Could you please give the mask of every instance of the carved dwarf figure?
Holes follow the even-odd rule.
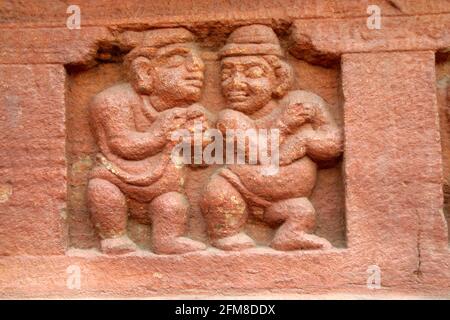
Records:
[[[176,254],[204,249],[206,245],[183,236],[186,232],[189,203],[183,191],[185,168],[171,161],[171,151],[175,144],[170,140],[172,131],[182,128],[192,128],[194,122],[206,123],[206,110],[196,103],[200,99],[204,76],[204,65],[194,44],[194,36],[188,31],[181,28],[147,31],[143,37],[142,44],[133,49],[125,58],[125,65],[129,75],[129,83],[122,83],[106,89],[95,96],[89,107],[91,124],[100,150],[98,157],[98,165],[91,171],[88,186],[88,204],[93,222],[101,238],[101,248],[104,253],[118,254],[136,250],[136,245],[127,237],[127,198],[135,200],[149,207],[144,214],[129,213],[138,221],[145,224],[152,224],[152,247],[154,252],[162,254]]]
[[[313,234],[315,227],[315,210],[308,199],[316,183],[317,162],[329,160],[338,157],[342,151],[342,140],[341,133],[328,110],[325,101],[313,93],[301,90],[288,92],[293,76],[292,68],[283,59],[283,54],[277,37],[271,28],[261,25],[251,25],[236,29],[229,37],[226,44],[221,50],[222,66],[222,91],[228,103],[228,109],[223,110],[218,116],[217,127],[225,136],[227,129],[278,129],[280,134],[279,143],[279,171],[271,175],[263,172],[266,166],[260,163],[239,165],[235,164],[219,169],[211,178],[206,187],[201,205],[210,238],[213,245],[224,250],[241,250],[255,245],[254,240],[244,233],[243,229],[249,215],[254,215],[271,225],[279,227],[271,243],[272,247],[279,250],[318,249],[332,247],[328,241]]]

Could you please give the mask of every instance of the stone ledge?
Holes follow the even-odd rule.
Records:
[[[373,3],[367,0],[348,0],[344,1],[326,0],[277,0],[249,1],[217,1],[203,0],[191,2],[178,1],[178,3],[171,1],[134,0],[121,3],[116,1],[109,0],[95,1],[79,0],[76,4],[80,6],[82,17],[81,23],[85,26],[109,26],[122,27],[126,26],[143,27],[163,27],[171,24],[192,23],[211,21],[229,23],[248,23],[252,20],[268,20],[285,20],[303,18],[338,18],[367,16],[367,6]],[[50,0],[43,1],[33,4],[28,2],[20,3],[10,0],[5,0],[0,7],[0,14],[2,18],[1,27],[15,27],[19,25],[25,27],[64,27],[68,16],[66,12],[68,4],[55,2]],[[448,13],[450,5],[448,0],[417,0],[413,1],[403,0],[382,0],[376,2],[380,7],[383,16],[399,16]]]
[[[178,295],[253,295],[264,291],[264,295],[277,293],[313,294],[329,294],[339,292],[365,294],[372,295],[373,291],[366,288],[367,268],[372,263],[358,256],[350,249],[336,249],[324,252],[317,251],[303,252],[280,252],[265,248],[253,249],[238,253],[227,253],[212,248],[200,253],[192,253],[179,256],[156,255],[146,252],[139,252],[122,256],[106,256],[94,250],[70,249],[65,256],[13,256],[0,258],[0,295],[3,299],[17,296],[31,298],[44,297],[151,297]],[[382,271],[382,294],[394,294],[398,292],[408,292],[413,296],[419,288],[421,296],[430,295],[443,297],[449,294],[443,281],[449,281],[441,278],[441,288],[437,289],[416,277],[408,262],[388,258],[383,261],[377,261]],[[79,266],[81,273],[81,290],[72,290],[67,288],[66,283],[68,275],[67,268],[71,265]],[[442,257],[444,266],[449,260],[450,255]]]
[[[314,63],[326,65],[337,63],[342,53],[359,52],[367,52],[421,50],[446,51],[450,46],[450,14],[435,15],[382,17],[382,26],[380,30],[369,30],[366,25],[367,18],[337,19],[303,19],[293,20],[291,34],[289,38],[290,46],[290,51],[295,57]],[[99,47],[115,45],[120,49],[129,50],[133,40],[134,35],[132,27],[119,30],[114,30],[106,26],[96,27],[83,27],[79,30],[71,30],[64,27],[28,29],[24,28],[2,29],[0,37],[0,64],[62,64],[85,65],[94,64]],[[270,25],[280,33],[289,33],[290,22],[278,23],[272,19],[264,20],[250,18],[244,21],[234,20],[228,23],[220,22],[221,28],[211,27],[219,22],[213,20],[191,22],[185,19],[183,23],[179,22],[163,26],[182,25],[192,30],[204,42],[214,45],[221,42],[236,26],[251,23],[264,23]],[[154,25],[141,25],[138,29],[142,30],[155,27]],[[17,42],[18,37],[23,40]]]
[[[341,20],[334,19],[324,20],[298,20],[293,23],[291,36],[292,44],[290,51],[295,57],[314,63],[326,65],[337,63],[341,54],[355,52],[373,52],[392,51],[447,50],[450,46],[450,14],[444,14],[437,16],[431,15],[412,17],[381,17],[381,30],[372,30],[367,27],[365,18],[360,18]]]

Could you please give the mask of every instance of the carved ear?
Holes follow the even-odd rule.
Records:
[[[275,65],[276,84],[275,88],[272,94],[274,98],[280,98],[284,96],[292,85],[293,77],[293,71],[290,65],[286,62],[279,59],[279,60],[276,66]]]
[[[137,91],[142,94],[148,94],[152,90],[153,80],[151,69],[151,64],[149,59],[141,56],[136,58],[131,62],[130,69],[133,83]]]

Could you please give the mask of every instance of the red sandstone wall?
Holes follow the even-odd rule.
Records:
[[[2,1],[0,8],[0,297],[153,296],[194,294],[213,295],[333,294],[352,293],[389,297],[398,294],[448,297],[450,290],[450,256],[447,225],[449,220],[449,92],[450,0],[346,1],[318,0],[293,1],[124,1],[75,1],[81,7],[81,30],[71,30],[66,27],[67,4],[51,1]],[[336,248],[322,252],[277,252],[263,247],[244,252],[228,253],[212,249],[181,256],[160,256],[144,251],[127,256],[107,256],[98,252],[98,238],[90,221],[85,198],[87,174],[92,165],[96,147],[87,120],[86,108],[89,99],[103,89],[123,79],[122,58],[139,38],[139,32],[147,29],[172,26],[185,26],[197,36],[206,65],[206,83],[202,103],[216,113],[225,106],[219,90],[217,51],[236,27],[255,23],[267,24],[276,31],[296,73],[295,88],[314,91],[330,104],[335,117],[345,132],[344,158],[336,167],[319,170],[319,180],[311,199],[318,213],[318,234],[328,239]],[[200,187],[214,168],[193,170],[187,185],[193,208],[189,231],[192,238],[207,242],[204,223],[197,205]],[[145,249],[150,247],[149,228],[131,221],[128,227],[132,238]],[[367,29],[368,4],[378,4],[382,12],[381,29]],[[266,244],[273,233],[268,227],[254,222],[247,228],[260,244]],[[367,268],[375,264],[381,269],[381,288],[373,291],[367,287]],[[74,289],[67,286],[68,268],[75,265],[81,269],[82,287]],[[140,210],[132,202],[132,210]]]

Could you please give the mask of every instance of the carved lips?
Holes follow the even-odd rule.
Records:
[[[248,95],[246,92],[240,91],[231,91],[232,92],[228,92],[226,95],[227,100],[232,103],[241,102],[245,101],[248,97]]]
[[[201,89],[203,86],[203,82],[204,78],[202,73],[195,73],[197,74],[192,74],[185,78],[185,82],[187,85],[195,87]]]

